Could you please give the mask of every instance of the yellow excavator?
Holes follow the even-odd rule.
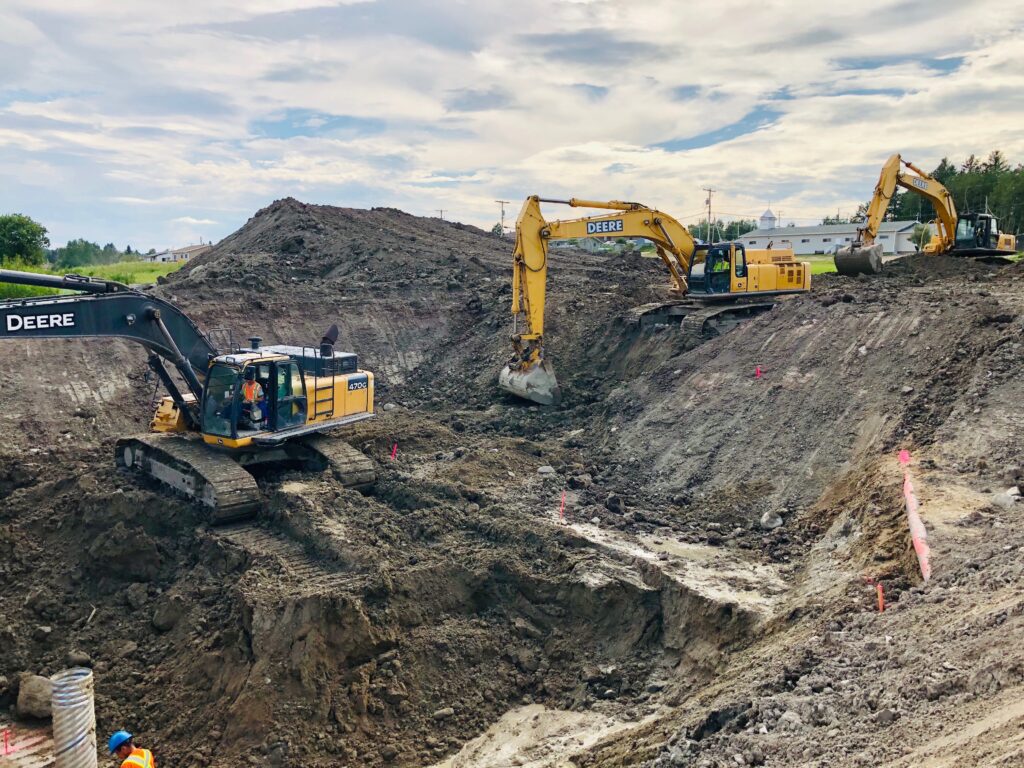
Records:
[[[797,262],[791,249],[748,249],[736,241],[699,246],[687,229],[672,216],[636,202],[550,199],[532,195],[526,199],[517,219],[512,278],[513,356],[499,374],[499,386],[512,394],[543,405],[557,405],[562,396],[553,368],[544,351],[544,321],[549,243],[553,241],[599,237],[643,238],[653,243],[657,253],[669,272],[674,300],[640,306],[631,310],[626,319],[639,326],[679,322],[682,330],[700,340],[726,332],[744,320],[773,308],[777,295],[803,293],[810,289],[811,269],[809,262]],[[540,203],[561,204],[576,208],[605,209],[608,213],[573,219],[547,221],[541,212]],[[519,315],[525,317],[525,330],[519,332]]]
[[[213,523],[249,517],[261,506],[260,488],[248,470],[260,466],[296,465],[314,471],[329,469],[344,486],[363,487],[373,484],[377,476],[373,461],[343,441],[324,435],[326,431],[352,424],[374,416],[374,374],[359,368],[356,354],[335,350],[339,329],[333,324],[316,346],[263,346],[259,337],[251,337],[249,348],[239,348],[229,341],[225,353],[218,350],[211,337],[171,302],[117,282],[75,275],[55,276],[0,269],[0,282],[67,290],[75,293],[0,301],[0,339],[38,339],[123,338],[139,343],[149,351],[149,365],[169,394],[160,401],[150,425],[151,433],[120,438],[115,445],[115,463],[123,469],[148,476],[206,507]],[[167,363],[176,370],[185,392],[172,376]]]
[[[989,214],[973,213],[958,215],[952,195],[940,182],[898,154],[892,154],[884,164],[862,227],[858,228],[857,238],[851,245],[836,251],[835,262],[837,271],[843,275],[872,274],[882,271],[882,245],[875,242],[881,223],[898,186],[922,196],[933,204],[937,217],[932,223],[936,231],[922,250],[929,254],[946,254],[979,258],[998,259],[1014,255],[1016,251],[1014,235],[999,233],[997,220]]]

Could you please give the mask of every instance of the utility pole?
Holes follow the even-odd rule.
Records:
[[[708,211],[707,216],[707,242],[711,243],[711,231],[712,223],[711,225],[712,205],[712,195],[716,190],[709,188],[703,188],[707,194],[706,203]]]
[[[445,210],[443,209],[437,209],[441,220],[443,221],[444,219],[444,214]]]
[[[501,234],[504,235],[505,231],[505,227],[504,223],[505,217],[505,205],[510,203],[510,201],[502,200],[495,200],[500,206],[500,216]]]

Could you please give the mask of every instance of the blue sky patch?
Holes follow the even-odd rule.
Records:
[[[911,91],[899,88],[852,88],[838,90],[826,95],[833,96],[845,96],[849,95],[860,96],[895,96],[897,97],[905,95]]]
[[[701,91],[701,87],[697,85],[682,85],[671,88],[671,94],[674,99],[679,100],[689,100],[697,97]]]
[[[909,55],[846,57],[836,59],[834,62],[839,70],[872,70],[907,63],[919,63],[926,68],[946,74],[956,71],[965,62],[965,57],[959,56],[940,58]]]
[[[776,122],[782,113],[769,107],[763,106],[758,106],[738,121],[717,129],[686,138],[675,139],[653,145],[658,148],[674,152],[701,148],[731,140],[746,134],[752,133]]]
[[[375,118],[368,118],[349,115],[337,115],[305,109],[288,109],[276,116],[251,122],[250,131],[257,136],[276,139],[286,139],[300,136],[307,137],[332,137],[349,138],[380,134],[386,129],[385,121]]]
[[[579,92],[592,101],[597,101],[605,97],[609,90],[607,87],[584,83],[577,83],[570,86],[573,89]]]

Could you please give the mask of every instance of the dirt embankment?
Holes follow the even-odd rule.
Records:
[[[368,496],[341,488],[330,478],[280,471],[259,478],[268,502],[256,525],[209,529],[196,510],[113,470],[107,458],[114,438],[145,423],[153,386],[136,349],[107,343],[7,344],[26,361],[0,381],[0,421],[8,438],[0,465],[0,676],[0,705],[13,703],[20,671],[53,673],[73,650],[87,653],[97,671],[101,728],[129,726],[170,761],[184,765],[431,765],[495,725],[515,750],[470,745],[451,765],[555,764],[564,758],[595,765],[878,764],[919,752],[923,759],[989,759],[1018,718],[1011,701],[1020,691],[1015,588],[1020,503],[998,497],[1022,464],[1021,366],[1024,272],[944,259],[910,258],[875,280],[821,277],[810,296],[796,297],[735,331],[694,349],[672,328],[639,332],[618,322],[624,310],[655,298],[665,278],[655,261],[565,251],[551,258],[547,349],[567,395],[560,409],[524,405],[495,390],[495,376],[507,353],[510,244],[472,228],[382,209],[357,211],[282,200],[158,288],[210,328],[224,326],[274,342],[314,343],[330,322],[379,379],[380,418],[345,437],[380,463],[381,480]],[[936,582],[923,588],[907,544],[894,450],[910,449],[932,541]],[[894,609],[879,615],[864,577],[881,580]],[[534,730],[558,746],[526,743]]]

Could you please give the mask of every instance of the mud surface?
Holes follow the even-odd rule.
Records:
[[[232,328],[236,342],[257,334],[267,342],[314,343],[331,322],[378,378],[378,418],[339,435],[378,462],[380,480],[369,494],[343,489],[329,476],[280,471],[258,478],[268,502],[253,523],[210,529],[200,511],[112,468],[113,440],[145,427],[155,389],[140,349],[114,342],[4,342],[7,359],[20,360],[0,384],[0,707],[14,704],[20,673],[53,674],[78,652],[96,669],[101,732],[126,725],[168,762],[181,765],[628,765],[1020,765],[1021,742],[1021,503],[1004,492],[1022,480],[1024,269],[922,257],[894,262],[875,280],[818,277],[813,291],[694,349],[674,327],[639,331],[620,322],[628,308],[661,297],[667,279],[656,261],[567,250],[551,254],[547,350],[563,385],[564,403],[554,410],[521,403],[497,391],[494,379],[508,352],[511,244],[477,229],[385,209],[349,210],[281,201],[259,212],[243,228],[157,288],[209,328]],[[909,543],[896,452],[906,448],[932,547],[933,581],[923,584]],[[876,582],[881,582],[888,608],[878,613]]]

